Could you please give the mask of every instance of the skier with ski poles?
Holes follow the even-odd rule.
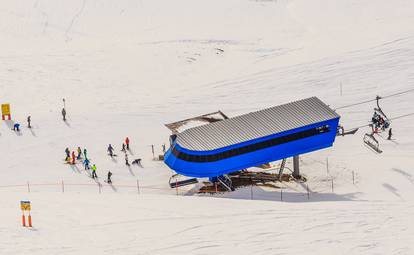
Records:
[[[109,170],[107,176],[107,182],[108,184],[112,184],[112,180],[111,179],[112,174]]]
[[[73,164],[77,163],[74,161],[76,160],[75,153],[76,152],[72,151],[72,164]]]
[[[65,150],[66,156],[65,161],[69,161],[67,160],[70,159],[70,151],[67,147]]]
[[[28,128],[31,128],[31,116],[28,116],[27,118]]]
[[[83,163],[85,167],[85,170],[89,170],[90,169],[89,164],[90,163],[89,159],[85,158],[85,161],[84,159]]]
[[[77,152],[78,154],[77,159],[80,160],[82,156],[82,151],[80,147],[77,148]]]
[[[95,164],[93,164],[93,166],[91,168],[92,172],[92,176],[90,176],[94,179],[99,177],[97,175],[96,172],[97,168]]]
[[[387,140],[391,140],[392,138],[392,128],[390,128],[388,132],[388,136]]]
[[[128,159],[128,155],[129,154],[125,153],[125,164],[128,166],[130,166]]]
[[[62,110],[63,121],[66,121],[66,111],[64,107]]]
[[[130,141],[128,137],[126,137],[125,142],[127,151],[128,150],[130,150],[130,149],[129,145]]]
[[[110,143],[107,150],[108,152],[110,157],[113,157],[115,155],[113,153],[114,149]]]

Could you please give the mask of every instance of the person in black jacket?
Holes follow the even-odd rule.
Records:
[[[112,184],[112,180],[111,179],[112,174],[109,170],[107,176],[107,182],[108,184]]]
[[[62,110],[63,121],[66,121],[66,111],[64,107]]]
[[[386,139],[391,140],[392,138],[392,128],[390,128],[388,132],[388,138]]]
[[[70,157],[70,150],[67,148],[65,149],[66,157],[65,161],[69,161],[68,160]]]
[[[110,156],[112,157],[115,155],[113,153],[114,149],[110,143],[107,150]]]

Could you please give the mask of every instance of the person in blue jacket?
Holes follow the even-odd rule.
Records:
[[[17,131],[19,132],[20,130],[20,124],[19,123],[15,123],[12,130]]]
[[[89,164],[90,162],[88,158],[85,158],[84,162],[83,160],[84,167],[85,165],[85,170],[89,170],[90,169]]]

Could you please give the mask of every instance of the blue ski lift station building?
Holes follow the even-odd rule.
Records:
[[[176,172],[185,176],[196,177],[215,177],[251,167],[307,153],[329,147],[334,143],[340,116],[328,106],[316,97],[309,98],[219,121],[188,129],[180,133],[171,136],[171,146],[165,155],[164,162]]]

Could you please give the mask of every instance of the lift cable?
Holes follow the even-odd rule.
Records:
[[[369,100],[368,100],[355,103],[348,105],[343,106],[333,109],[335,110],[347,108],[359,105],[364,104],[371,102],[377,101],[377,98]],[[380,99],[384,99],[392,97],[397,96],[411,92],[414,92],[414,88],[412,89],[400,92],[393,94],[388,95],[381,97],[378,98]]]
[[[414,115],[414,111],[413,113],[406,114],[394,117],[395,118],[391,118],[388,120],[392,121],[390,120],[394,120],[407,117],[412,116]],[[372,123],[373,122],[369,122],[369,124],[362,125],[357,127],[354,127],[347,130],[350,130],[357,129],[370,126]]]

